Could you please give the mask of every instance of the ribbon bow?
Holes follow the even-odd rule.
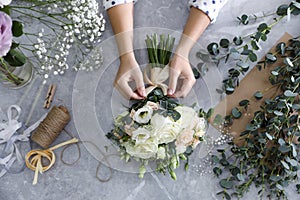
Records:
[[[169,75],[169,66],[167,65],[161,68],[162,67],[151,67],[151,65],[148,65],[145,69],[143,75],[144,73],[144,79],[145,83],[149,85],[146,89],[147,96],[153,89],[157,88],[155,87],[160,87],[165,95],[167,95],[168,85],[167,86],[164,82],[168,79]],[[150,79],[148,75],[150,70]]]
[[[4,166],[0,173],[0,177],[1,177],[7,173],[7,172],[14,162],[16,159],[19,163],[23,163],[23,159],[21,154],[16,144],[17,141],[28,141],[29,139],[28,140],[29,135],[27,134],[18,134],[17,131],[22,127],[22,123],[18,121],[21,112],[21,108],[19,106],[15,105],[11,105],[8,109],[7,113],[8,121],[9,122],[0,123],[0,144],[2,144],[6,143],[6,145],[2,154],[5,153],[7,156],[3,158],[0,158],[0,165]],[[17,111],[17,115],[13,118],[13,110]]]
[[[33,183],[33,185],[37,184],[38,178],[38,173],[42,174],[44,172],[50,169],[55,162],[56,157],[53,151],[54,150],[68,144],[76,143],[78,142],[78,138],[74,138],[70,140],[59,144],[48,149],[42,150],[32,150],[29,152],[27,154],[25,158],[26,164],[27,167],[35,172]],[[49,162],[49,164],[45,166],[42,165],[42,159],[43,157],[47,159]]]

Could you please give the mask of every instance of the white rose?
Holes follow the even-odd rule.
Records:
[[[126,152],[132,156],[143,159],[155,158],[156,155],[158,150],[158,146],[157,142],[154,138],[150,138],[143,143],[133,145],[127,142],[123,144],[126,149]]]
[[[193,122],[194,118],[198,117],[196,112],[193,108],[185,106],[177,106],[175,109],[176,111],[180,113],[181,116],[179,120],[176,121],[176,123],[178,123],[182,128],[186,128]]]
[[[150,138],[151,134],[151,132],[144,128],[141,128],[141,127],[137,129],[132,132],[132,139],[136,141],[136,144],[145,143],[147,139],[148,140]]]
[[[12,0],[0,0],[0,8],[4,8],[3,7],[10,4]]]
[[[176,146],[180,146],[184,145],[185,146],[190,146],[188,145],[192,144],[194,137],[194,130],[188,129],[184,129],[178,137],[175,143]]]
[[[164,147],[159,147],[157,153],[157,158],[160,159],[165,159],[166,155],[166,152]]]
[[[144,124],[148,123],[151,118],[153,113],[153,109],[149,106],[145,105],[147,106],[145,106],[137,110],[133,115],[133,120],[139,123]]]
[[[151,123],[152,127],[156,129],[160,129],[162,127],[166,124],[173,123],[173,121],[171,121],[169,117],[164,117],[163,115],[156,113],[151,119]]]
[[[161,144],[165,143],[166,144],[171,142],[175,140],[180,132],[181,131],[181,127],[176,123],[171,120],[170,119],[169,117],[165,117],[159,114],[155,114],[152,118],[151,120],[151,124],[152,126],[155,130],[155,135],[158,139],[158,143]]]
[[[156,130],[156,137],[158,138],[158,142],[159,144],[163,144],[163,143],[167,144],[174,141],[175,140],[182,129],[181,128],[178,124],[174,123],[168,123],[163,125],[165,126],[160,127],[162,128]]]

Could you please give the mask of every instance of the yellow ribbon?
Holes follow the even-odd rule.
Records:
[[[25,158],[26,164],[27,167],[35,172],[33,183],[33,185],[37,184],[38,178],[38,173],[42,174],[44,172],[48,170],[52,167],[55,162],[56,157],[53,151],[54,150],[66,145],[79,142],[77,138],[74,138],[70,140],[59,144],[52,147],[48,149],[42,150],[36,149],[38,150],[32,150],[29,152],[27,154]],[[47,159],[49,162],[50,163],[46,166],[43,166],[42,163],[42,159],[43,157]]]
[[[167,86],[164,82],[168,79],[169,75],[169,66],[167,65],[161,68],[162,67],[151,67],[151,65],[148,65],[145,69],[143,74],[145,83],[149,85],[146,89],[147,96],[153,89],[157,88],[155,87],[160,87],[165,95],[167,95],[168,85]],[[150,72],[150,78],[148,75]]]

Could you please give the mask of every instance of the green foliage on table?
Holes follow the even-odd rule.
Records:
[[[240,24],[248,25],[250,21],[254,21],[260,18],[267,17],[272,15],[276,15],[274,18],[274,22],[270,24],[263,23],[259,24],[256,31],[246,36],[235,36],[233,39],[223,38],[218,42],[220,43],[214,42],[210,43],[207,47],[208,52],[212,56],[212,60],[219,65],[222,59],[225,63],[225,66],[229,59],[234,60],[235,64],[229,64],[228,74],[228,78],[223,81],[223,88],[217,91],[221,93],[232,94],[239,85],[241,75],[243,75],[249,70],[250,62],[257,62],[258,58],[256,52],[260,50],[260,43],[267,41],[268,35],[273,27],[277,24],[288,15],[300,15],[300,1],[298,0],[297,1],[293,1],[289,4],[280,5],[274,13],[262,17],[258,17],[255,15],[248,15],[244,14],[240,17],[237,18]],[[257,66],[260,70],[266,63],[272,63],[276,62],[276,57],[271,54],[267,54],[264,63],[259,62]],[[277,47],[283,50],[285,46],[279,46]],[[197,54],[199,58],[203,55]],[[201,68],[204,66],[198,66]]]
[[[298,176],[300,168],[300,158],[299,154],[300,146],[300,116],[299,118],[300,104],[299,96],[300,88],[300,42],[299,38],[293,38],[286,43],[280,43],[277,47],[277,52],[273,54],[269,53],[262,62],[266,68],[267,67],[280,57],[284,59],[284,63],[278,66],[270,73],[269,80],[274,87],[281,91],[279,95],[274,94],[273,97],[262,100],[263,96],[263,92],[257,91],[251,99],[247,99],[241,100],[237,106],[230,112],[232,113],[224,118],[219,117],[214,121],[221,123],[225,126],[229,126],[246,112],[249,105],[254,101],[263,101],[260,109],[255,112],[253,117],[238,138],[235,138],[226,149],[218,149],[219,155],[212,155],[212,162],[216,165],[213,169],[214,174],[220,179],[219,185],[224,189],[217,193],[226,199],[230,199],[234,196],[241,198],[248,191],[251,185],[258,187],[258,195],[262,198],[267,197],[271,199],[287,198],[285,190],[293,181],[298,180]],[[300,189],[300,185],[297,184],[295,190],[299,193]]]

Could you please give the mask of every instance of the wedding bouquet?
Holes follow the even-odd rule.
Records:
[[[150,88],[147,98],[134,104],[125,112],[117,116],[114,122],[114,129],[106,135],[121,149],[121,157],[128,161],[131,157],[141,163],[139,174],[141,179],[146,171],[145,167],[150,160],[156,162],[156,171],[160,172],[164,174],[168,171],[172,178],[176,181],[176,176],[174,169],[178,168],[181,160],[186,162],[184,167],[188,169],[188,158],[196,147],[204,138],[207,124],[202,109],[198,112],[191,107],[181,105],[175,101],[175,99],[169,97],[164,94],[164,90],[159,86],[149,84],[148,90]],[[164,64],[168,64],[174,42],[174,39],[166,38],[162,35],[159,44],[156,35],[146,40],[150,59],[156,57],[164,62],[151,63],[152,69],[151,74],[157,75],[156,78],[168,68]],[[153,82],[153,75],[149,82]]]

